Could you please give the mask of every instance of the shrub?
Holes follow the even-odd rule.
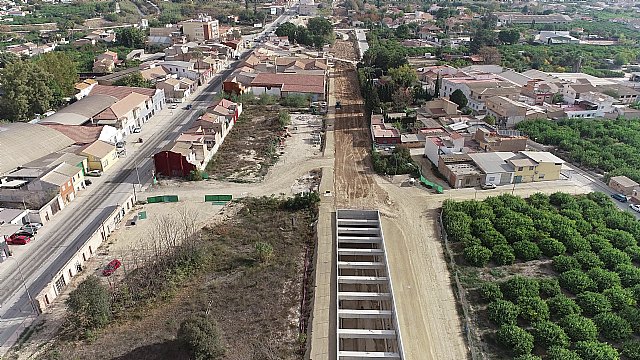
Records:
[[[193,170],[189,172],[187,179],[189,181],[201,181],[204,179],[203,172],[199,170]]]
[[[607,239],[600,235],[594,234],[590,234],[585,237],[585,238],[590,244],[593,252],[600,252],[601,250],[613,248],[613,246]]]
[[[612,270],[618,266],[622,264],[631,264],[631,258],[624,252],[618,249],[612,248],[607,249],[603,249],[597,254],[604,263],[606,268]]]
[[[255,246],[255,250],[256,256],[260,262],[266,263],[267,262],[273,257],[273,250],[274,250],[272,245],[266,242],[256,242]]]
[[[503,295],[501,290],[498,284],[494,282],[485,282],[480,286],[479,291],[481,297],[484,301],[489,302],[502,299]]]
[[[530,354],[524,354],[526,355],[521,355],[514,358],[514,360],[542,360],[541,357]]]
[[[601,335],[608,340],[615,341],[623,340],[629,337],[633,331],[630,324],[625,319],[615,314],[609,312],[607,313],[601,313],[595,316],[593,319],[599,330]]]
[[[533,348],[534,344],[533,336],[523,329],[514,325],[502,325],[497,333],[498,342],[511,351],[516,355],[522,355],[529,354]]]
[[[580,341],[595,340],[598,335],[598,330],[596,326],[592,320],[576,314],[572,314],[562,318],[559,324],[572,341]]]
[[[583,270],[587,271],[593,268],[602,267],[604,264],[600,259],[597,254],[591,251],[581,251],[574,254],[574,258],[578,261]]]
[[[504,265],[508,265],[512,264],[515,260],[515,255],[511,246],[507,244],[499,244],[492,248],[493,254],[493,259],[496,264],[500,266]]]
[[[640,268],[634,266],[629,264],[621,264],[615,268],[615,272],[619,275],[621,283],[624,287],[633,287],[640,284]]]
[[[617,273],[607,270],[600,268],[593,268],[586,273],[595,283],[599,291],[603,291],[603,290],[613,286],[619,285],[621,282],[619,277]]]
[[[565,348],[555,346],[548,349],[547,354],[547,360],[583,360],[573,351],[569,350]]]
[[[636,340],[632,340],[625,342],[622,346],[622,355],[624,355],[627,359],[632,360],[640,360],[640,341]]]
[[[596,289],[596,285],[594,281],[588,276],[580,270],[570,270],[563,273],[559,276],[559,282],[562,287],[567,290],[575,294],[581,293],[585,291],[591,291]]]
[[[111,304],[111,297],[108,290],[96,276],[91,276],[80,283],[78,287],[69,294],[69,298],[66,301],[69,311],[68,317],[71,323],[77,328],[83,330],[92,330],[101,328],[108,324],[112,317]]]
[[[636,245],[632,245],[624,249],[625,253],[627,253],[633,261],[638,262],[640,262],[640,246]]]
[[[627,321],[631,326],[633,330],[636,334],[640,334],[640,310],[636,307],[628,307],[621,309],[618,313],[618,315]]]
[[[562,293],[562,291],[558,281],[556,278],[542,278],[538,280],[541,297],[550,297],[558,295]]]
[[[549,317],[549,309],[545,301],[538,297],[520,297],[517,303],[520,308],[520,317],[524,320],[533,323],[544,320],[547,320]]]
[[[534,279],[516,275],[501,284],[501,289],[503,293],[505,298],[514,301],[522,297],[539,297],[539,287],[538,282]]]
[[[577,295],[576,300],[577,304],[581,307],[583,314],[591,317],[601,313],[611,311],[611,305],[605,296],[599,293],[588,291],[586,291]]]
[[[540,345],[546,348],[554,346],[565,347],[569,347],[569,338],[566,334],[564,330],[558,325],[552,322],[548,321],[543,321],[534,324],[532,333],[536,342]]]
[[[628,306],[636,306],[636,301],[631,290],[625,289],[619,286],[615,286],[610,288],[603,291],[603,294],[607,299],[610,303],[613,310],[618,311]]]
[[[466,261],[470,264],[477,267],[482,267],[486,265],[489,261],[491,257],[492,253],[489,249],[483,246],[471,246],[464,249],[463,254]]]
[[[553,257],[552,265],[554,270],[560,273],[563,273],[572,270],[576,270],[581,268],[581,267],[577,260],[572,256],[563,255],[560,255]]]
[[[617,350],[608,344],[597,341],[581,341],[575,344],[575,349],[576,353],[584,360],[619,360],[619,355]]]
[[[516,257],[525,261],[529,261],[534,260],[540,258],[541,252],[537,245],[531,241],[525,240],[523,241],[518,241],[513,244],[513,249]]]
[[[487,309],[488,315],[489,320],[498,325],[516,324],[518,316],[520,312],[520,308],[515,304],[509,301],[505,300],[496,300],[489,304]]]
[[[548,257],[552,257],[566,253],[566,248],[564,244],[556,239],[550,238],[546,238],[539,241],[538,245],[543,254]]]
[[[177,337],[180,342],[184,344],[191,354],[197,360],[221,359],[225,351],[220,339],[219,331],[214,321],[210,319],[205,315],[192,315],[181,323]]]
[[[280,103],[282,106],[300,108],[309,106],[309,100],[307,96],[301,95],[289,95],[281,98]]]
[[[572,314],[580,315],[582,310],[578,304],[572,299],[562,294],[560,294],[546,300],[550,313],[554,318],[559,319]]]
[[[292,197],[287,198],[283,203],[283,207],[287,210],[294,211],[311,208],[316,204],[320,202],[320,195],[314,191],[310,192],[300,193],[296,194]]]
[[[283,129],[291,124],[291,117],[288,111],[282,110],[281,110],[278,115],[278,122],[281,129]]]
[[[585,239],[579,236],[573,236],[566,238],[563,242],[566,247],[568,252],[573,253],[584,251],[590,251],[591,247],[590,243]]]

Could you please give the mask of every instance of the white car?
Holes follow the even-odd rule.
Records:
[[[102,175],[102,171],[100,170],[92,170],[88,172],[87,171],[86,176],[99,177]]]
[[[167,107],[170,109],[177,109],[178,107],[178,105],[176,104],[172,104]]]
[[[28,223],[22,226],[20,230],[29,231],[33,232],[34,233],[42,227],[42,225],[41,223],[33,222],[32,223]]]
[[[629,207],[633,210],[637,212],[640,212],[640,205],[634,204],[630,204]]]
[[[486,183],[482,185],[481,184],[481,188],[486,190],[491,189],[496,189],[496,185],[493,183]]]

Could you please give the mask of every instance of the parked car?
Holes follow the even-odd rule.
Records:
[[[87,179],[85,179],[85,186],[90,186],[92,184],[91,180]]]
[[[634,204],[630,204],[629,207],[633,210],[637,212],[640,212],[640,205]]]
[[[31,241],[33,236],[25,234],[15,233],[13,234],[7,238],[6,243],[10,245],[25,245]]]
[[[102,171],[100,170],[92,170],[88,172],[87,171],[86,176],[96,177],[100,177],[102,175]]]
[[[16,234],[19,235],[23,235],[32,236],[36,234],[38,230],[30,228],[26,228],[22,229],[22,227],[20,230],[16,231]]]
[[[141,132],[141,128],[140,127],[136,127],[133,129],[133,133],[139,133]]]
[[[41,223],[33,222],[26,224],[21,227],[21,230],[33,230],[37,232],[42,226],[43,225]]]
[[[178,107],[178,105],[174,104],[172,104],[167,107],[170,109],[177,109]]]
[[[189,104],[185,106],[185,110],[191,110],[192,108],[192,104]]]
[[[627,202],[627,197],[625,195],[617,193],[618,194],[613,194],[610,196],[614,199],[624,203],[625,202]]]
[[[481,185],[481,188],[486,190],[489,189],[496,189],[496,185],[493,183],[486,183]]]
[[[116,143],[116,148],[119,149],[124,149],[126,144],[126,142],[122,141]]]
[[[114,259],[106,265],[102,272],[103,276],[109,276],[113,274],[121,265],[121,264],[120,260],[116,259]]]

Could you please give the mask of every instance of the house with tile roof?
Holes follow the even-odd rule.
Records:
[[[143,109],[151,106],[151,101],[148,96],[136,92],[132,92],[121,99],[94,117],[94,120],[97,125],[108,125],[119,129],[123,136],[133,133],[135,128],[140,128],[143,123]]]
[[[313,101],[322,101],[326,99],[326,79],[324,75],[309,75],[282,73],[258,73],[251,83],[252,91],[254,95],[258,96],[262,94],[274,95],[278,97],[285,97],[291,95],[299,95],[308,96]]]
[[[166,103],[165,95],[164,91],[157,89],[142,88],[138,87],[116,86],[108,86],[99,84],[93,88],[90,94],[93,95],[106,95],[115,97],[119,100],[123,100],[127,96],[134,93],[146,96],[148,100],[143,108],[141,106],[139,118],[142,122],[137,126],[140,126],[150,120],[151,117],[155,115],[155,113],[163,109]]]
[[[79,152],[80,155],[87,157],[89,170],[99,170],[104,172],[114,164],[118,159],[115,145],[104,142],[100,140],[97,140]]]

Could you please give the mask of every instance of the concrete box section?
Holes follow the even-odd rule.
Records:
[[[336,295],[337,300],[336,311],[336,360],[392,359],[404,360],[401,336],[398,325],[395,302],[393,297],[392,284],[385,248],[379,213],[377,210],[337,210],[335,220],[336,232]]]

